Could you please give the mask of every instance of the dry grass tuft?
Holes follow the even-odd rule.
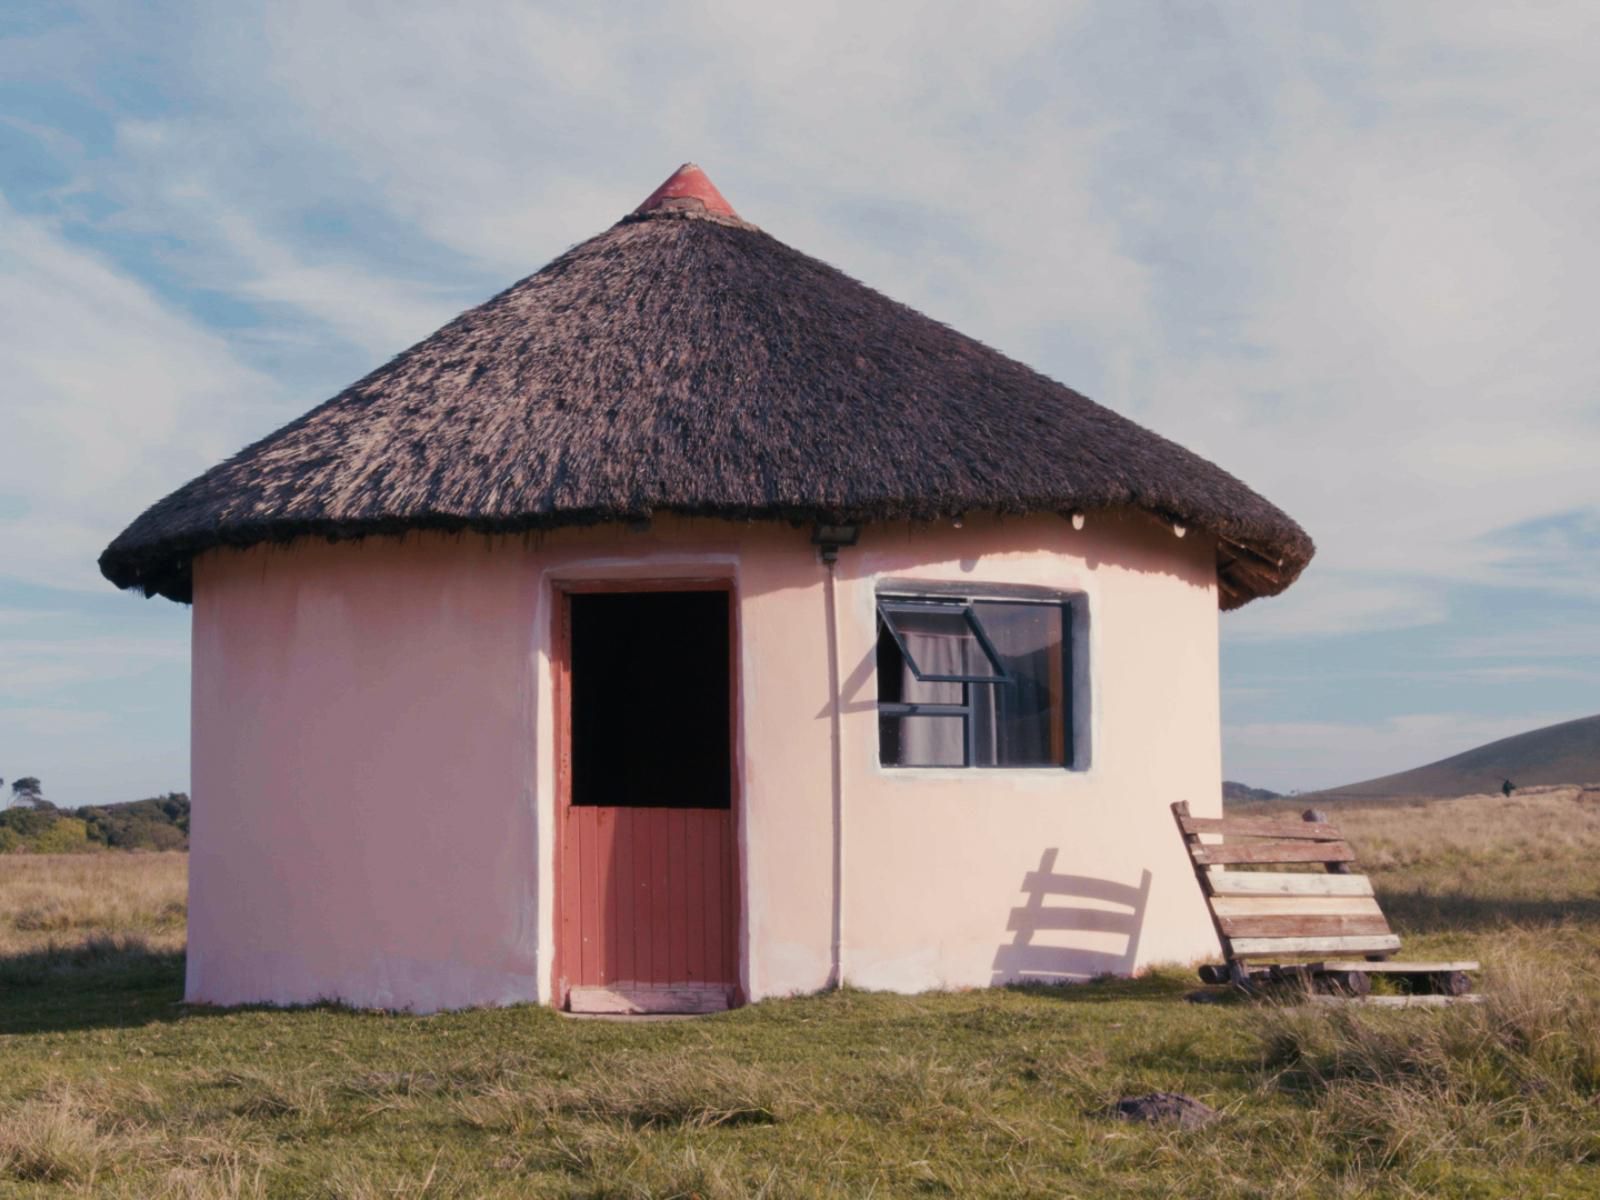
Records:
[[[187,854],[174,852],[153,854],[102,852],[78,855],[7,855],[0,862],[0,986],[28,986],[69,975],[145,972],[171,968],[184,948],[187,907]]]
[[[35,949],[41,940],[33,935],[71,932],[120,934],[138,930],[180,949],[182,945],[187,907],[187,854],[176,852],[148,854],[103,852],[77,855],[10,855],[0,863],[0,955]]]
[[[80,1095],[63,1090],[55,1095],[30,1100],[0,1115],[0,1177],[31,1183],[92,1184],[99,1175],[136,1149],[137,1139],[124,1130],[107,1132]]]
[[[287,1118],[309,1119],[325,1116],[328,1108],[327,1089],[319,1083],[293,1077],[285,1078],[254,1071],[226,1071],[212,1081],[217,1088],[239,1094],[228,1106],[234,1115],[252,1120]]]
[[[1600,793],[1575,786],[1531,789],[1510,796],[1482,795],[1334,809],[1333,817],[1361,851],[1363,864],[1372,869],[1408,868],[1444,860],[1491,863],[1507,860],[1558,862],[1576,855],[1592,858],[1600,854]]]
[[[158,1200],[264,1200],[269,1195],[262,1162],[250,1162],[239,1153],[227,1153],[214,1165],[204,1167],[186,1166],[172,1167],[155,1180],[140,1181],[137,1185],[123,1183],[117,1192],[118,1196],[145,1198],[154,1196]]]
[[[456,1099],[454,1107],[460,1120],[471,1128],[520,1134],[552,1129],[567,1117],[629,1130],[695,1129],[756,1124],[774,1124],[802,1110],[808,1102],[799,1089],[765,1071],[724,1060],[697,1055],[637,1061],[596,1062],[580,1081],[556,1082],[536,1079],[495,1081]]]
[[[1321,805],[1313,799],[1230,805],[1230,811],[1297,815],[1309,806],[1324,807],[1357,849],[1364,867],[1375,872],[1434,866],[1441,863],[1557,862],[1600,855],[1600,790],[1571,785],[1525,789],[1508,798],[1495,794]]]
[[[1322,1136],[1342,1146],[1356,1165],[1377,1170],[1448,1162],[1454,1155],[1516,1164],[1600,1161],[1600,1128],[1595,1109],[1600,1099],[1600,994],[1585,973],[1543,956],[1505,959],[1485,980],[1486,1003],[1425,1014],[1361,1009],[1284,1008],[1263,1010],[1258,1037],[1271,1088],[1307,1097],[1315,1108]]]

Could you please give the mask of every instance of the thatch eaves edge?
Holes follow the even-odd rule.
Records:
[[[639,510],[598,509],[498,518],[432,513],[400,517],[353,519],[273,519],[230,524],[202,533],[187,532],[124,546],[120,537],[97,560],[103,576],[118,587],[187,604],[193,601],[192,561],[206,551],[225,548],[244,549],[259,545],[286,545],[302,539],[338,542],[401,537],[418,532],[511,536],[647,520],[662,516],[742,522],[782,522],[798,528],[814,524],[872,524],[950,520],[974,515],[971,509],[957,511],[916,504],[885,504],[867,508],[839,509],[793,506],[746,509],[664,506]],[[1233,610],[1254,599],[1279,594],[1298,578],[1314,554],[1314,545],[1304,531],[1288,546],[1277,536],[1215,530],[1209,523],[1179,514],[1134,508],[1158,520],[1201,530],[1216,538],[1220,609]],[[1097,506],[1084,505],[1065,510],[1046,504],[1036,508],[1014,506],[990,511],[995,515],[1017,517],[1047,513],[1069,519],[1075,514],[1103,511]],[[1111,511],[1127,511],[1127,504],[1106,506]]]

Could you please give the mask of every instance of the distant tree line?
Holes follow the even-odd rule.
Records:
[[[43,798],[38,779],[27,777],[13,783],[13,797],[26,793],[27,799],[14,799],[11,805],[0,810],[0,853],[70,853],[107,849],[130,850],[187,850],[191,802],[185,793],[172,793],[132,802],[60,810]],[[32,784],[19,794],[17,784]]]

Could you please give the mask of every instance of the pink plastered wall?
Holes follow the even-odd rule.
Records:
[[[427,536],[206,553],[196,565],[189,1000],[214,1003],[342,1001],[419,1010],[550,999],[555,930],[553,721],[550,706],[551,590],[563,580],[697,578],[733,580],[738,607],[742,985],[751,999],[824,987],[840,967],[853,984],[911,990],[1019,978],[1072,978],[1213,952],[1216,946],[1166,806],[1184,798],[1200,813],[1220,811],[1214,547],[1197,533],[1181,540],[1150,518],[1093,516],[1082,532],[1057,517],[869,529],[840,555],[832,601],[838,629],[839,775],[835,777],[827,576],[805,529],[665,519],[643,534],[610,527],[531,537]],[[1082,771],[896,770],[877,766],[873,595],[887,579],[983,585],[1026,584],[1083,594],[1088,610],[1090,764]]]
[[[1154,962],[1187,961],[1216,952],[1215,940],[1168,805],[1186,799],[1197,814],[1220,814],[1220,733],[1214,543],[1192,534],[1179,540],[1169,527],[1140,516],[1091,516],[1081,532],[1064,520],[974,521],[931,537],[871,536],[851,559],[840,590],[845,818],[844,975],[861,987],[906,990],[1027,980],[1081,980],[1108,971],[1125,975]],[[1087,615],[1085,680],[1074,705],[1087,708],[1087,765],[1077,770],[898,769],[878,766],[872,617],[876,592],[887,580],[955,582],[981,594],[984,585],[1025,584],[1082,595]]]

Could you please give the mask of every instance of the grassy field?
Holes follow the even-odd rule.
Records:
[[[899,997],[853,991],[761,1004],[713,1019],[643,1024],[574,1021],[535,1007],[414,1018],[335,1009],[206,1011],[181,1006],[183,856],[0,857],[0,1195],[253,1196],[1260,1196],[1595,1196],[1600,1185],[1600,795],[1565,788],[1536,795],[1340,811],[1412,953],[1482,958],[1487,1005],[1441,1011],[1383,1011],[1185,1003],[1193,978],[1179,969],[1084,986]],[[1184,1091],[1222,1110],[1214,1125],[1192,1133],[1128,1125],[1102,1115],[1119,1096],[1158,1089]]]

